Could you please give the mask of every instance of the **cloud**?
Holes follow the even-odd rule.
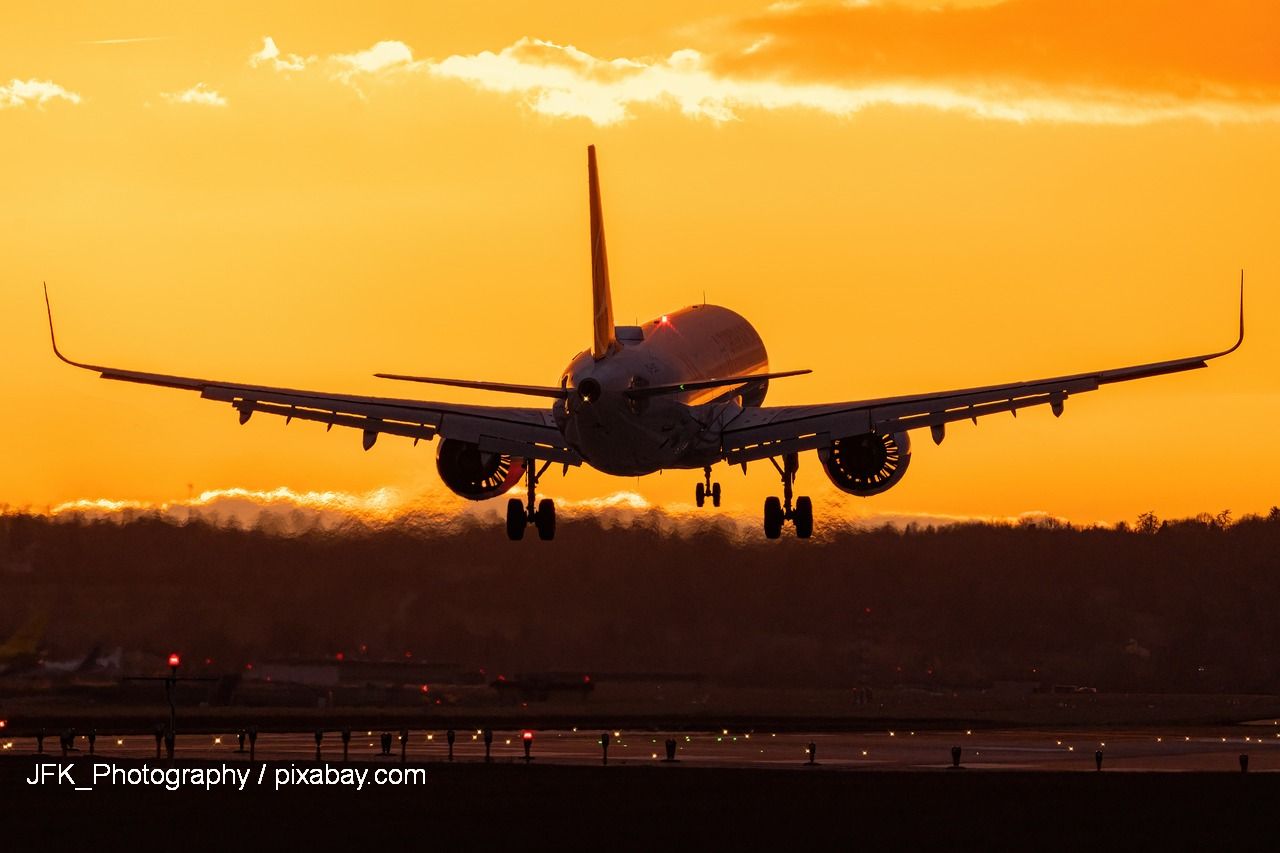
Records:
[[[181,104],[189,104],[219,107],[225,107],[228,103],[225,97],[202,82],[199,82],[190,88],[180,93],[162,93],[162,97],[170,103]]]
[[[709,47],[680,49],[666,56],[600,57],[572,45],[527,36],[501,49],[418,61],[403,41],[381,41],[366,50],[316,60],[333,77],[360,90],[361,81],[422,75],[464,83],[479,90],[515,97],[537,114],[609,125],[635,119],[637,107],[675,109],[689,117],[723,123],[753,112],[806,109],[844,118],[875,106],[960,112],[986,119],[1130,125],[1172,120],[1219,122],[1280,121],[1280,63],[1273,58],[1280,39],[1280,15],[1260,13],[1250,0],[1206,4],[1198,0],[995,0],[912,4],[884,1],[827,5],[776,3],[764,14],[717,25]],[[254,61],[281,62],[273,41],[268,39]]]
[[[370,78],[383,78],[398,72],[414,70],[416,66],[411,49],[401,41],[380,41],[368,49],[350,54],[336,54],[329,57],[326,64],[332,68],[333,77],[352,87],[362,99],[366,97],[360,82]]]
[[[0,109],[19,107],[32,104],[42,109],[49,101],[64,100],[73,104],[79,104],[81,100],[80,95],[48,80],[24,80],[13,79],[8,85],[0,85]]]
[[[268,36],[263,39],[264,44],[261,50],[251,56],[249,60],[251,66],[256,67],[266,65],[277,71],[301,71],[310,63],[315,60],[315,57],[302,57],[296,54],[281,54],[272,37]]]
[[[340,66],[344,66],[352,73],[362,73],[371,74],[413,64],[413,57],[411,49],[401,41],[381,41],[366,50],[351,54],[337,54],[330,58]]]
[[[278,533],[295,534],[314,529],[331,530],[388,526],[451,528],[459,522],[502,528],[504,501],[473,502],[459,498],[439,485],[411,495],[386,487],[361,494],[332,491],[298,492],[285,487],[267,490],[236,488],[211,489],[189,499],[156,502],[112,499],[85,499],[69,501],[52,508],[50,515],[56,517],[125,522],[141,517],[157,517],[180,523],[197,518],[216,524],[235,524],[245,528],[264,526]],[[628,527],[641,524],[673,533],[688,534],[713,526],[749,542],[760,538],[757,513],[723,510],[711,517],[688,502],[658,506],[633,491],[619,491],[602,497],[579,500],[556,499],[557,515],[564,521],[594,520],[608,527]],[[847,500],[839,497],[818,502],[822,519],[818,539],[853,530],[875,529],[887,525],[899,529],[931,526],[940,527],[977,522],[1004,525],[1062,525],[1066,520],[1038,511],[1012,516],[968,516],[916,513],[850,512]]]
[[[1191,117],[1219,120],[1276,119],[1280,100],[1280,68],[1275,47],[1280,41],[1280,16],[1252,0],[1124,0],[1000,0],[978,4],[937,4],[871,3],[785,7],[738,22],[733,29],[754,45],[754,50],[719,54],[715,66],[718,73],[802,82],[827,82],[849,87],[895,83],[940,87],[1011,105],[1031,118],[1115,122]]]

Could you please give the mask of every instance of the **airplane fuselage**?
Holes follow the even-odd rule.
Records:
[[[767,392],[767,381],[737,386],[712,388],[638,399],[628,397],[626,391],[647,386],[667,385],[768,372],[768,359],[762,338],[745,318],[725,307],[696,304],[635,327],[618,327],[618,347],[600,360],[587,350],[575,357],[563,373],[562,386],[572,390],[566,399],[555,404],[555,418],[567,440],[592,467],[612,475],[635,476],[650,474],[665,468],[700,468],[721,458],[718,426],[739,413],[743,407],[761,405]]]

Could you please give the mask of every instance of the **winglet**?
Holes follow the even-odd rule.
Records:
[[[1239,303],[1239,328],[1237,341],[1230,348],[1206,357],[1206,360],[1227,355],[1239,349],[1243,342],[1245,331],[1244,302],[1244,271],[1242,268],[1240,276]]]
[[[52,347],[56,357],[65,363],[77,367],[92,370],[101,371],[103,368],[75,361],[68,358],[59,350],[56,339],[49,296],[47,286],[47,282],[42,282],[44,289],[44,295],[45,301]]]
[[[592,355],[595,360],[600,360],[618,348],[614,327],[601,200],[595,146],[588,145],[590,228],[593,299],[593,338]]]

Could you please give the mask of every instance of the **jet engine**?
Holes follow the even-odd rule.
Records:
[[[842,491],[863,497],[879,494],[894,486],[904,475],[910,462],[910,441],[907,432],[884,434],[873,432],[835,440],[829,447],[819,451],[820,459],[830,480]]]
[[[481,451],[477,444],[455,439],[443,439],[438,442],[437,455],[437,470],[443,482],[455,493],[470,500],[484,500],[498,496],[510,490],[522,477],[525,470],[524,461],[505,454]]]

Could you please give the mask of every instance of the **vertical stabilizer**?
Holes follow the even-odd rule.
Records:
[[[600,360],[617,348],[614,327],[601,201],[595,147],[591,145],[588,149],[590,221],[593,305],[593,329],[594,333],[592,351],[593,359]]]

